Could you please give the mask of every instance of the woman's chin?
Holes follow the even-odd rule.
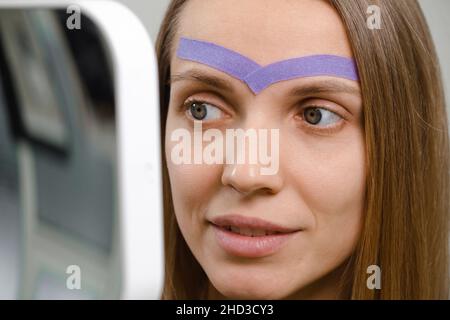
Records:
[[[275,300],[282,299],[290,294],[286,291],[286,286],[277,285],[273,285],[263,281],[238,281],[226,280],[224,281],[219,281],[213,282],[214,286],[212,296],[213,298],[224,299],[251,300],[255,299],[260,300]]]
[[[268,289],[254,290],[250,290],[247,288],[227,288],[221,292],[224,297],[228,299],[245,300],[277,300],[282,299],[286,296],[280,294],[278,288]]]
[[[281,298],[275,293],[276,289],[270,293],[270,290],[252,290],[247,288],[235,287],[227,287],[220,290],[218,290],[221,296],[222,296],[226,299],[241,300],[276,300]]]

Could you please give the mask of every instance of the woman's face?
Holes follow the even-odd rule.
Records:
[[[336,294],[339,271],[354,249],[360,233],[365,193],[365,154],[362,121],[362,102],[358,82],[334,77],[318,77],[300,78],[274,83],[256,95],[242,82],[207,65],[180,59],[175,54],[179,39],[183,37],[211,42],[237,52],[263,65],[287,59],[318,54],[326,54],[353,57],[343,24],[334,9],[324,1],[310,0],[207,0],[190,0],[181,12],[171,60],[172,78],[165,147],[174,207],[179,227],[190,249],[206,273],[212,285],[211,292],[219,297],[261,299],[332,297]],[[217,129],[225,135],[226,129],[259,129],[278,130],[279,140],[268,138],[268,151],[277,143],[279,150],[277,171],[269,175],[261,175],[261,162],[251,163],[247,158],[245,162],[181,164],[173,162],[173,149],[180,143],[170,138],[175,130],[184,129],[191,133],[194,148],[194,120],[202,120],[202,130]],[[202,142],[200,146],[206,147],[210,142]],[[243,148],[252,153],[249,144]]]

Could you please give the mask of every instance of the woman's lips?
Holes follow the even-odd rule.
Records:
[[[255,258],[271,255],[280,249],[296,232],[301,231],[300,229],[293,229],[281,226],[275,224],[258,218],[246,217],[238,215],[229,215],[216,218],[211,221],[218,244],[227,252],[233,255],[242,257]]]

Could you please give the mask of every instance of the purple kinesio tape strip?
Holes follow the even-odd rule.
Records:
[[[232,76],[246,83],[255,94],[257,94],[272,84],[281,81],[304,77],[323,76],[332,76],[351,80],[358,81],[358,73],[354,59],[331,55],[315,55],[284,60],[270,64],[266,66],[261,66],[252,60],[238,53],[218,45],[212,43],[184,38],[181,38],[177,52],[177,57],[181,59],[193,61],[207,65]]]
[[[246,76],[261,68],[261,66],[253,61],[233,51],[211,43],[183,38],[180,39],[180,41],[177,56],[182,59],[189,60],[207,65],[226,73],[240,80],[244,81]]]

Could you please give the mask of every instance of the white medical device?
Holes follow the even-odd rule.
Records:
[[[159,110],[157,64],[152,42],[142,24],[132,12],[122,5],[111,1],[49,1],[35,0],[23,1],[0,1],[0,32],[4,62],[10,76],[2,75],[1,82],[8,82],[13,94],[20,127],[24,134],[18,137],[17,144],[22,239],[19,281],[20,287],[18,298],[33,299],[160,299],[164,273],[163,224]],[[104,125],[101,112],[94,116],[92,102],[86,96],[86,87],[72,57],[75,52],[63,35],[65,28],[75,27],[72,32],[83,32],[83,25],[89,21],[96,26],[106,53],[106,63],[111,69],[115,110],[112,124]],[[55,18],[54,9],[67,14],[67,25]],[[81,14],[80,28],[76,29],[76,22],[77,14]]]

